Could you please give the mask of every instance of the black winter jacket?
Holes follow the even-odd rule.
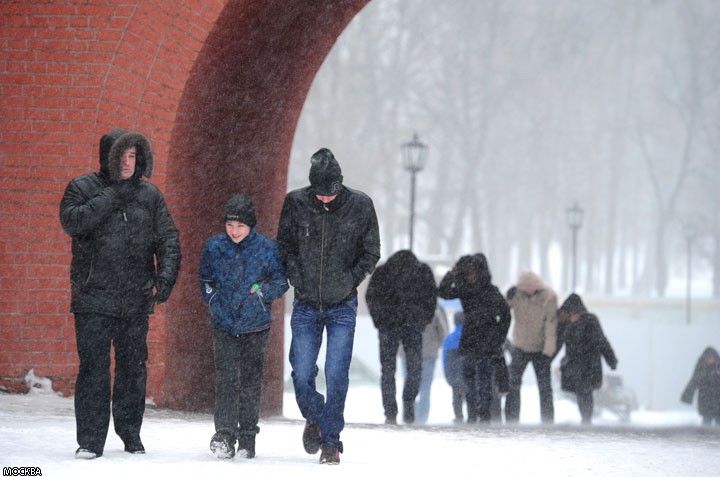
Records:
[[[152,173],[153,157],[149,142],[142,134],[116,131],[102,138],[100,152],[101,171],[74,178],[68,185],[60,204],[60,219],[63,229],[72,239],[72,254],[71,277],[72,297],[71,310],[75,313],[99,313],[117,316],[151,314],[154,310],[155,299],[152,287],[172,287],[176,281],[181,259],[179,232],[170,216],[161,193],[154,185],[141,179],[142,174],[149,178]],[[120,158],[124,150],[134,144],[138,150],[135,176],[121,183],[110,178],[118,176]]]
[[[295,289],[295,299],[321,310],[337,305],[358,294],[356,289],[366,276],[372,272],[380,256],[380,242],[377,218],[372,200],[364,193],[343,186],[336,198],[325,205],[312,194],[309,186],[287,193],[282,209],[277,238],[281,248],[287,276],[290,283]]]
[[[558,350],[565,344],[565,355],[561,362],[561,387],[564,391],[577,392],[600,389],[603,375],[601,359],[602,356],[611,368],[615,369],[617,365],[617,359],[613,350],[603,331],[598,318],[592,313],[582,312],[578,321],[561,323],[558,333]]]
[[[691,404],[696,390],[698,393],[698,413],[704,417],[711,417],[720,418],[720,356],[716,350],[712,347],[707,347],[697,362],[692,376],[682,394],[681,401]]]
[[[460,298],[464,314],[463,330],[460,341],[459,351],[462,356],[475,358],[490,358],[502,355],[502,346],[506,339],[511,319],[510,311],[505,299],[499,289],[487,280],[469,281],[460,273],[449,271],[439,285],[439,297],[447,299]]]
[[[419,261],[410,250],[401,250],[393,255],[385,264],[378,267],[370,278],[366,294],[366,302],[375,327],[380,329],[405,325],[415,325],[421,331],[432,321],[437,303],[437,288],[432,271],[428,265]]]

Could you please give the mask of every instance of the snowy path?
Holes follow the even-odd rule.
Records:
[[[38,467],[44,476],[84,476],[205,475],[219,471],[246,472],[253,476],[291,475],[299,477],[335,472],[344,476],[401,475],[442,475],[450,469],[455,477],[487,474],[509,476],[715,476],[720,475],[720,430],[698,427],[694,413],[655,415],[636,413],[633,425],[623,426],[609,418],[590,428],[579,427],[571,414],[571,408],[558,403],[558,424],[550,427],[528,424],[514,427],[498,426],[487,428],[454,427],[439,421],[425,427],[389,427],[375,423],[376,411],[368,418],[362,415],[379,393],[373,388],[351,388],[348,412],[349,423],[342,435],[346,450],[338,467],[317,465],[317,455],[305,455],[300,442],[303,423],[298,417],[290,396],[286,395],[286,418],[262,420],[257,446],[258,456],[253,460],[218,461],[209,452],[208,443],[212,430],[212,416],[148,408],[142,434],[148,454],[136,456],[123,453],[121,441],[111,431],[103,458],[92,461],[78,461],[73,458],[75,448],[73,407],[72,400],[48,394],[12,395],[0,394],[0,462],[3,467]],[[368,424],[355,424],[350,416],[363,417]]]

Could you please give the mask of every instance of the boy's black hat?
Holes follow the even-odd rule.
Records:
[[[224,216],[224,221],[233,220],[238,221],[252,228],[256,226],[257,221],[256,216],[256,210],[253,201],[246,195],[239,193],[230,198],[225,207]]]

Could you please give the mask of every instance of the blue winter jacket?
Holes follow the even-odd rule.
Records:
[[[258,233],[253,229],[247,237],[236,245],[226,233],[215,235],[208,240],[203,251],[200,266],[200,287],[203,298],[210,308],[213,328],[235,334],[254,332],[269,328],[271,323],[271,303],[282,296],[288,288],[284,267],[281,262],[279,248],[276,242]],[[251,293],[254,285],[258,285],[257,291]]]
[[[447,335],[444,341],[442,354],[443,360],[443,366],[447,382],[451,386],[461,386],[464,382],[463,372],[464,360],[462,356],[459,352],[459,348],[462,332],[463,324],[457,324],[453,332]]]

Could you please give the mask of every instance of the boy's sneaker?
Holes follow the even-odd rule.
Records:
[[[250,449],[238,448],[237,454],[235,454],[239,457],[245,458],[247,459],[251,459],[255,457],[255,453],[254,449]]]
[[[235,457],[235,440],[231,433],[227,431],[222,430],[215,433],[210,442],[210,449],[217,458],[222,459],[229,459]]]
[[[250,434],[239,434],[237,441],[237,447],[238,445],[236,456],[251,459],[255,457],[255,433]]]
[[[337,446],[330,444],[322,444],[321,449],[321,454],[319,460],[320,464],[325,464],[336,465],[340,463],[340,456],[339,449]]]
[[[96,452],[86,448],[81,447],[76,450],[75,455],[75,459],[81,459],[88,460],[97,458],[102,456],[102,452]]]
[[[302,439],[304,448],[307,453],[312,454],[316,454],[320,449],[320,445],[319,441],[320,437],[320,428],[318,424],[314,423],[306,423],[303,433]]]

